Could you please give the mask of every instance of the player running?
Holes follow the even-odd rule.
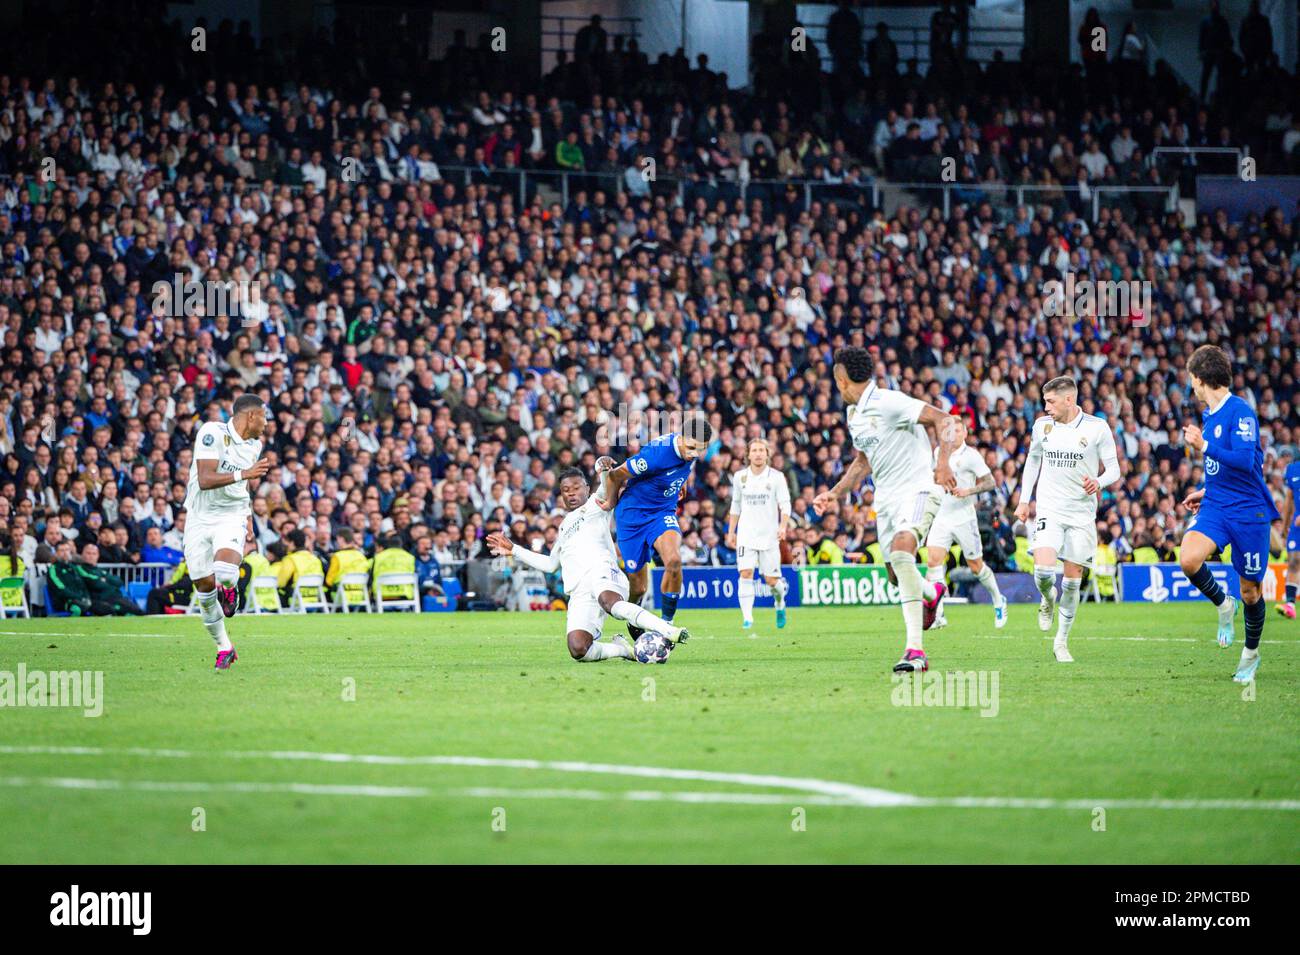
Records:
[[[1042,596],[1039,612],[1039,630],[1049,631],[1058,606],[1055,597],[1055,566],[1059,555],[1065,565],[1053,651],[1057,662],[1074,663],[1067,641],[1077,612],[1083,569],[1092,565],[1097,548],[1096,518],[1099,492],[1120,477],[1115,440],[1110,426],[1103,419],[1085,412],[1077,405],[1077,385],[1070,377],[1056,377],[1042,387],[1046,414],[1035,421],[1015,515],[1018,521],[1028,522],[1031,502],[1037,489],[1036,515],[1031,542],[1035,565],[1035,581]]]
[[[185,505],[187,518],[183,538],[183,554],[200,605],[203,624],[217,645],[215,669],[226,670],[238,659],[225,627],[224,618],[235,615],[238,604],[237,583],[246,540],[250,533],[251,507],[248,482],[265,476],[270,460],[261,457],[261,437],[266,425],[266,407],[258,396],[245,393],[234,400],[230,421],[204,423],[196,434]]]
[[[756,567],[772,591],[778,629],[786,624],[785,581],[781,574],[780,542],[784,540],[791,509],[789,488],[784,475],[769,467],[769,448],[765,439],[757,438],[748,444],[748,465],[733,476],[726,545],[737,550],[737,566],[739,571],[738,592],[744,630],[753,627],[753,608],[755,597],[754,572]]]
[[[541,555],[513,543],[504,533],[492,533],[486,539],[495,556],[509,556],[546,574],[560,568],[568,603],[566,627],[569,653],[578,662],[593,662],[611,658],[635,659],[633,647],[620,635],[607,642],[599,642],[607,614],[646,630],[661,634],[676,644],[688,639],[689,631],[676,627],[628,600],[629,581],[621,569],[611,534],[612,497],[609,477],[614,461],[604,456],[596,464],[600,485],[593,496],[586,478],[579,469],[569,469],[560,476],[559,494],[567,512],[550,555]]]
[[[949,441],[953,445],[948,461],[957,483],[956,489],[942,498],[939,510],[927,537],[928,579],[936,584],[943,581],[949,548],[955,542],[959,544],[968,566],[991,596],[995,615],[995,628],[1002,629],[1007,623],[1008,602],[999,590],[994,572],[982,560],[982,545],[975,505],[976,495],[994,489],[995,480],[990,469],[977,449],[966,444],[968,429],[962,418],[952,417],[941,428],[941,441]],[[941,600],[933,627],[942,627],[947,625]],[[935,462],[937,466],[939,450],[935,450]]]
[[[813,506],[818,516],[827,512],[844,494],[855,491],[869,473],[873,477],[877,530],[898,583],[906,632],[905,656],[894,666],[894,672],[920,672],[929,669],[923,646],[922,631],[929,628],[946,587],[926,580],[916,566],[916,554],[938,510],[945,490],[956,486],[949,462],[951,447],[940,442],[937,460],[926,427],[937,429],[950,417],[935,407],[897,391],[879,387],[874,379],[874,360],[866,348],[844,347],[835,352],[833,374],[837,388],[846,405],[847,424],[857,453],[835,486],[815,496]]]
[[[1203,425],[1187,424],[1183,430],[1184,441],[1194,454],[1204,454],[1204,486],[1185,497],[1184,505],[1195,514],[1181,542],[1180,563],[1186,577],[1219,608],[1218,644],[1222,647],[1230,646],[1234,638],[1235,601],[1214,578],[1205,562],[1217,551],[1231,544],[1232,565],[1239,575],[1246,634],[1244,648],[1234,680],[1239,683],[1251,683],[1260,664],[1259,649],[1266,613],[1261,585],[1267,570],[1272,521],[1280,518],[1263,476],[1263,457],[1257,417],[1247,402],[1231,393],[1232,368],[1227,354],[1213,345],[1202,345],[1195,350],[1187,365],[1196,398],[1204,405]]]
[[[630,581],[632,603],[639,603],[649,587],[649,568],[653,553],[658,553],[664,567],[660,588],[660,605],[664,620],[671,623],[675,615],[682,585],[681,540],[677,514],[677,507],[696,460],[703,454],[712,439],[712,428],[703,412],[691,411],[684,416],[682,431],[656,438],[612,471],[610,477],[610,496],[617,499],[615,518],[618,549]],[[634,639],[640,635],[641,627],[629,626],[629,633]]]
[[[1287,532],[1285,547],[1287,558],[1285,586],[1285,600],[1277,603],[1276,608],[1279,613],[1290,619],[1296,619],[1295,600],[1300,579],[1300,458],[1290,464],[1285,471],[1284,482],[1289,493],[1286,499],[1283,527]]]

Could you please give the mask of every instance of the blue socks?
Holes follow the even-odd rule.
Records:
[[[1227,596],[1222,587],[1214,578],[1212,573],[1206,564],[1202,564],[1194,574],[1190,575],[1189,580],[1194,585],[1209,599],[1217,606],[1222,605]]]
[[[672,622],[677,608],[680,597],[680,592],[674,592],[660,591],[662,618],[667,622]]]
[[[1245,626],[1245,646],[1247,650],[1258,650],[1266,617],[1266,608],[1265,601],[1261,598],[1253,604],[1243,602],[1243,611]]]

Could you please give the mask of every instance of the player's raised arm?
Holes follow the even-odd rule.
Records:
[[[1017,520],[1028,521],[1030,504],[1040,471],[1043,457],[1042,438],[1040,429],[1036,423],[1032,431],[1031,443],[1030,448],[1026,456],[1022,478],[1019,501],[1015,513]]]
[[[594,496],[598,506],[607,511],[613,509],[617,501],[618,490],[614,487],[613,474],[616,469],[612,458],[608,456],[601,456],[595,463],[595,469],[597,476],[597,488]],[[625,478],[617,485],[620,490],[625,482]]]
[[[509,556],[535,569],[549,574],[560,568],[559,555],[553,551],[550,555],[542,555],[514,543],[503,533],[495,532],[487,536],[486,541],[492,553],[497,556]]]
[[[813,501],[814,511],[820,516],[846,494],[856,490],[871,473],[870,463],[865,453],[858,451],[855,457],[846,468],[841,478],[832,488],[817,495]]]

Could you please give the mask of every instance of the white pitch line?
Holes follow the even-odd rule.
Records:
[[[588,789],[518,789],[479,787],[441,791],[423,787],[344,786],[299,783],[175,783],[148,781],[12,777],[0,780],[0,784],[53,786],[60,788],[146,789],[165,791],[174,784],[180,792],[205,787],[237,792],[297,792],[315,794],[398,796],[455,796],[682,802],[691,803],[806,804],[884,808],[1091,809],[1098,807],[1126,809],[1300,811],[1300,800],[1124,798],[1064,799],[1028,797],[927,797],[839,782],[761,774],[735,773],[598,763],[461,756],[409,756],[278,751],[221,751],[206,753],[171,749],[34,746],[0,746],[0,755],[127,756],[174,759],[223,757],[241,759],[412,766],[445,765],[536,770],[716,782],[791,789],[803,794],[631,790],[618,792]]]
[[[88,634],[80,634],[70,630],[63,631],[25,630],[0,630],[0,635],[15,636],[41,636],[76,637],[80,639]],[[97,631],[91,636],[122,637],[148,637],[152,638],[185,636],[180,633],[161,633],[134,631]]]
[[[49,788],[70,790],[258,794],[284,793],[288,794],[388,798],[425,798],[429,797],[685,803],[689,804],[812,805],[854,808],[957,808],[1059,810],[1090,810],[1100,807],[1108,809],[1300,811],[1300,800],[1210,800],[1126,799],[1106,800],[982,797],[905,797],[905,801],[864,802],[860,799],[809,794],[749,793],[644,790],[612,791],[555,788],[539,789],[484,787],[439,790],[427,787],[402,787],[300,783],[164,781],[71,777],[0,777],[0,786],[16,788]]]

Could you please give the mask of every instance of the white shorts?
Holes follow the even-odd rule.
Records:
[[[756,568],[762,577],[772,577],[780,575],[781,571],[780,545],[761,550],[743,546],[739,547],[737,554],[737,570],[752,570]]]
[[[190,580],[199,580],[214,574],[215,554],[221,550],[232,550],[242,558],[248,531],[246,517],[236,517],[213,522],[187,522],[183,537],[183,551]]]
[[[629,593],[629,582],[624,572],[616,567],[611,566],[599,569],[568,597],[566,634],[578,630],[588,632],[595,641],[600,639],[607,614],[600,606],[598,599],[600,593],[611,590],[617,592],[625,601]]]
[[[973,516],[952,521],[941,514],[933,522],[926,541],[927,546],[949,549],[954,542],[958,544],[966,561],[982,559],[982,544],[977,519]]]
[[[1039,515],[1033,523],[1030,544],[1031,554],[1042,548],[1049,548],[1056,552],[1059,559],[1091,568],[1098,544],[1095,520],[1081,524],[1071,523],[1067,524],[1049,515]]]
[[[878,539],[885,557],[889,555],[894,537],[901,532],[910,532],[916,540],[918,548],[926,541],[927,535],[942,502],[942,489],[937,485],[920,486],[914,493],[904,495],[896,500],[877,504],[876,520]]]

